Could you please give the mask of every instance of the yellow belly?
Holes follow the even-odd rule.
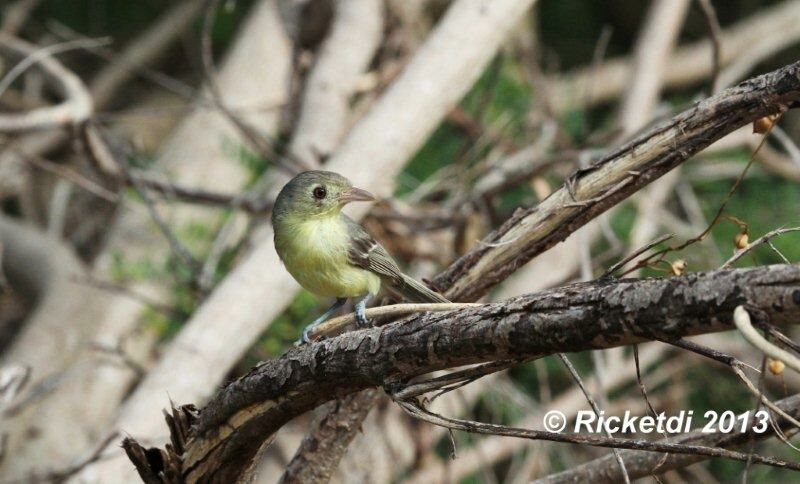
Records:
[[[379,291],[381,282],[379,277],[373,273],[352,265],[348,262],[347,253],[349,245],[349,236],[337,216],[332,218],[299,223],[289,227],[282,227],[276,234],[276,248],[287,269],[297,282],[307,290],[321,297],[355,297],[367,294],[375,294]]]

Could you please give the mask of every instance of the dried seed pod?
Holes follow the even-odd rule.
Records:
[[[776,359],[768,358],[767,361],[767,365],[770,372],[774,375],[781,375],[785,368],[785,364],[781,361]]]
[[[679,259],[670,263],[671,270],[674,275],[678,276],[683,274],[687,266],[686,260]]]
[[[746,248],[749,243],[749,237],[747,232],[742,232],[737,234],[734,238],[734,244],[736,248],[740,250]]]
[[[771,128],[775,121],[779,115],[771,115],[760,118],[753,122],[753,133],[759,134],[763,134],[768,132]]]

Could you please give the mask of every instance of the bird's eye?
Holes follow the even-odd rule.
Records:
[[[324,186],[318,186],[314,188],[313,193],[314,198],[320,200],[325,198],[327,194],[326,190]]]

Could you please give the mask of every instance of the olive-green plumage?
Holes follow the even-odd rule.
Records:
[[[344,298],[375,295],[382,285],[393,293],[414,302],[449,302],[445,298],[404,274],[384,248],[378,243],[358,224],[341,212],[342,207],[349,202],[375,200],[368,192],[353,187],[349,180],[336,173],[324,171],[307,171],[298,175],[283,187],[276,200],[272,217],[275,246],[279,256],[292,276],[305,288],[318,296]]]

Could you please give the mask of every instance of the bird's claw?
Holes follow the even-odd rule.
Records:
[[[361,328],[369,327],[370,325],[370,321],[362,314],[357,313],[356,316],[356,322],[358,327]]]

